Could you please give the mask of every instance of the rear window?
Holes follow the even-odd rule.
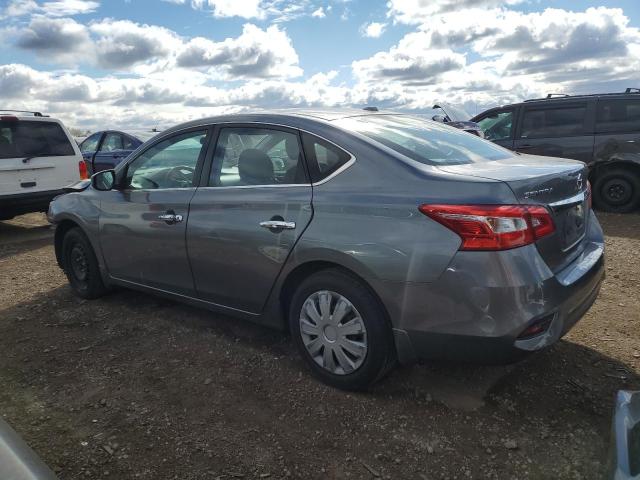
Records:
[[[313,182],[317,182],[331,175],[347,163],[351,159],[351,155],[332,144],[316,136],[303,132],[302,135],[303,146],[308,162]]]
[[[32,157],[49,156],[60,156],[75,155],[74,150],[68,138],[60,125],[54,122],[28,121],[0,121],[0,158]]]
[[[621,132],[636,131],[640,130],[640,101],[618,100],[600,100],[598,103],[596,119],[596,132]]]
[[[556,108],[538,109],[529,109],[525,110],[523,118],[523,124],[521,130],[521,138],[549,138],[567,136],[580,135],[586,133],[585,123],[586,119],[586,105],[576,105]]]
[[[437,166],[466,164],[505,159],[513,157],[513,153],[499,146],[468,133],[451,127],[409,116],[393,115],[373,115],[340,119],[334,123],[347,130],[361,134],[405,156],[422,163]]]

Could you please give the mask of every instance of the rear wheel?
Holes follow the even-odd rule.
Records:
[[[394,363],[395,357],[392,332],[378,300],[370,290],[357,279],[339,270],[325,270],[312,275],[302,282],[292,298],[289,315],[290,330],[300,353],[315,375],[328,385],[347,390],[363,390],[382,378]]]
[[[66,232],[63,241],[62,250],[63,256],[62,261],[65,273],[74,292],[79,296],[86,299],[93,299],[104,295],[107,291],[101,277],[98,263],[94,252],[89,241],[83,232],[78,228],[73,228]]]
[[[596,179],[593,187],[594,201],[596,207],[601,210],[610,212],[625,213],[633,211],[640,206],[640,178],[638,174],[630,170],[622,168],[612,168],[600,173]]]

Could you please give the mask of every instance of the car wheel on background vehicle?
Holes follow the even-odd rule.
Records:
[[[379,301],[366,285],[354,277],[337,269],[319,271],[306,279],[299,285],[290,303],[289,319],[291,332],[299,351],[316,376],[329,385],[346,390],[363,390],[382,378],[396,362],[392,331]]]
[[[619,213],[625,213],[633,211],[640,206],[640,176],[632,171],[622,168],[613,168],[600,173],[597,177],[593,186],[594,202],[597,208],[604,211]]]
[[[102,280],[97,259],[89,241],[83,232],[78,228],[72,228],[65,234],[62,247],[64,271],[73,290],[79,296],[86,299],[92,299],[97,298],[105,294],[107,290]]]

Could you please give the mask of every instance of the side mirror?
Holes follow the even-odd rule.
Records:
[[[445,116],[443,115],[437,114],[432,117],[432,120],[441,123],[447,123],[447,120]]]
[[[95,174],[91,177],[91,183],[93,188],[100,191],[108,191],[113,189],[115,185],[116,176],[114,170],[105,170],[99,172]]]

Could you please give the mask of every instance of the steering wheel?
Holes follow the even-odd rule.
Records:
[[[195,173],[195,169],[191,167],[187,166],[177,166],[171,168],[167,173],[165,179],[171,184],[175,183],[180,184],[191,184]]]

